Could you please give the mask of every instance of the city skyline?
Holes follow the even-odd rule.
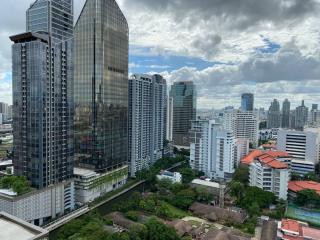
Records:
[[[280,101],[286,98],[290,100],[293,108],[299,105],[302,99],[306,100],[306,105],[319,102],[319,70],[318,37],[319,33],[316,22],[320,19],[314,15],[319,7],[319,1],[310,0],[303,3],[291,0],[291,4],[286,5],[281,1],[268,1],[259,5],[255,4],[245,5],[241,0],[234,4],[228,1],[221,3],[217,1],[206,1],[202,4],[195,7],[193,1],[185,1],[182,7],[178,1],[148,1],[138,0],[134,1],[120,0],[118,2],[128,20],[131,31],[130,45],[129,74],[134,73],[161,73],[168,81],[168,87],[173,81],[186,80],[194,80],[198,90],[198,102],[199,108],[221,108],[227,105],[240,106],[239,96],[245,92],[251,92],[255,94],[256,107],[267,107],[272,99],[281,95]],[[12,96],[10,54],[10,43],[8,36],[23,30],[25,26],[23,12],[29,6],[32,1],[28,0],[21,0],[20,5],[8,1],[1,15],[2,21],[0,40],[4,43],[0,48],[0,101],[11,103]],[[75,19],[77,18],[84,1],[75,1]],[[198,19],[185,18],[183,14],[190,15],[193,10]],[[230,19],[242,19],[238,24],[233,25]],[[11,9],[17,13],[18,17],[11,14],[5,9]],[[226,21],[222,22],[221,12],[225,14]],[[243,11],[234,11],[242,6]],[[141,21],[148,18],[148,22]],[[187,21],[193,21],[192,25]]]

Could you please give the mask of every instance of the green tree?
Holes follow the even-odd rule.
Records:
[[[178,193],[172,200],[172,204],[177,207],[180,208],[184,209],[188,209],[190,205],[192,205],[196,199],[196,194],[194,190],[192,189],[185,189],[178,192]]]
[[[151,240],[181,240],[181,238],[177,235],[176,231],[172,228],[168,227],[154,218],[152,218],[146,223],[147,231],[146,238],[144,239]]]
[[[196,189],[197,197],[197,199],[199,202],[203,202],[208,203],[212,201],[214,196],[213,195],[213,194],[208,191],[205,187],[200,187]]]
[[[188,167],[181,169],[180,172],[182,176],[182,183],[187,184],[188,184],[196,178],[196,175],[194,171],[190,168],[186,168]]]
[[[241,202],[242,198],[244,197],[245,191],[245,187],[243,183],[236,181],[232,181],[233,182],[230,182],[229,186],[230,188],[230,192],[231,196],[236,198],[237,202]]]
[[[240,165],[236,170],[233,177],[233,181],[239,182],[242,183],[247,186],[248,185],[249,175],[249,167],[247,166]]]
[[[315,191],[310,189],[306,189],[306,190],[299,191],[297,194],[297,199],[296,197],[295,203],[300,206],[313,207],[315,207],[319,208],[320,206],[320,198],[319,194]]]

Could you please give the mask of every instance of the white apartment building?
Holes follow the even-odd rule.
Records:
[[[249,180],[250,186],[258,187],[264,190],[264,191],[268,191],[274,193],[276,197],[286,200],[287,198],[288,187],[288,183],[290,178],[290,170],[288,165],[273,158],[267,155],[263,155],[254,159],[254,160],[250,165],[249,170],[250,168],[250,175]]]
[[[144,75],[134,74],[129,80],[129,157],[129,171],[131,176],[134,176],[137,171],[147,168],[163,156],[164,147],[164,143],[166,135],[167,97],[167,89],[166,80],[159,75]]]
[[[74,174],[75,196],[75,202],[78,204],[85,204],[91,202],[97,198],[105,194],[122,186],[126,183],[128,176],[128,166],[123,167],[115,170],[100,174],[94,171],[89,169],[79,168],[74,168]]]
[[[224,112],[223,125],[224,129],[228,130],[233,132],[236,138],[242,138],[249,139],[250,143],[251,143],[255,146],[259,145],[258,144],[258,131],[259,125],[258,120],[254,113],[250,111],[232,110],[227,110]]]
[[[277,143],[277,149],[288,152],[295,160],[307,161],[316,164],[319,162],[319,141],[320,129],[306,129],[305,131],[283,130],[279,130],[278,134]]]
[[[231,179],[233,174],[235,170],[235,166],[237,162],[236,145],[236,140],[232,132],[222,129],[222,125],[218,124],[213,120],[197,120],[192,122],[192,127],[190,133],[190,138],[191,142],[190,147],[190,164],[192,168],[204,172],[208,177],[212,178],[227,179]]]
[[[0,189],[0,210],[10,214],[23,220],[38,226],[43,224],[59,216],[63,215],[66,211],[70,211],[74,209],[75,204],[74,197],[74,184],[72,180],[71,182],[67,182],[59,183],[44,189],[39,190],[35,190],[25,194],[17,196],[16,193],[6,189]]]

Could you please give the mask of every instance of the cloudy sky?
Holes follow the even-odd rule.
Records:
[[[130,30],[130,57],[129,61],[130,73],[136,73],[155,72],[163,74],[170,83],[181,80],[193,80],[197,87],[199,108],[220,108],[227,105],[239,106],[241,92],[254,92],[256,99],[256,107],[268,107],[273,98],[277,98],[281,101],[287,97],[296,107],[303,98],[307,104],[320,103],[320,46],[319,42],[320,0],[182,0],[118,0],[119,4],[128,19]],[[1,0],[2,6],[0,10],[0,101],[11,102],[11,44],[7,36],[25,31],[25,10],[33,0]],[[78,15],[85,0],[74,0],[76,16]]]

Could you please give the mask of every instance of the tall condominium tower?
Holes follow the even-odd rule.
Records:
[[[73,104],[72,99],[73,77],[72,53],[73,45],[73,4],[72,0],[36,0],[27,11],[27,33],[9,37],[14,43],[12,48],[13,66],[13,98],[14,162],[16,175],[25,175],[31,182],[33,187],[41,189],[63,181],[72,178],[73,174]]]
[[[258,131],[259,127],[258,120],[254,113],[252,111],[230,110],[226,110],[223,114],[223,128],[230,131],[234,133],[235,137],[238,139],[244,139],[249,140],[249,141],[255,148],[258,144]]]
[[[134,74],[129,80],[129,169],[131,176],[134,176],[137,171],[147,168],[163,156],[166,127],[166,104],[167,88],[166,81],[159,75],[144,75]]]
[[[295,129],[298,130],[303,130],[306,124],[307,124],[308,118],[308,114],[309,110],[308,109],[305,105],[303,99],[302,104],[302,105],[296,108],[295,115]]]
[[[87,0],[83,8],[75,27],[75,56],[74,60],[75,68],[74,93],[75,109],[75,148],[76,162],[85,167],[91,168],[97,171],[111,171],[126,165],[128,156],[128,38],[129,34],[127,21],[120,9],[115,0]]]
[[[196,92],[194,84],[190,80],[185,82],[175,82],[172,86],[170,92],[170,96],[173,101],[173,123],[172,127],[173,143],[180,146],[189,146],[189,131],[191,128],[191,120],[196,120]]]
[[[168,97],[167,100],[167,120],[166,122],[167,126],[166,135],[166,139],[171,142],[173,139],[172,133],[173,123],[173,99],[172,97]]]
[[[268,128],[279,128],[280,126],[281,121],[280,104],[278,100],[277,99],[273,99],[275,100],[271,103],[268,114],[267,125]]]
[[[241,100],[241,109],[244,111],[253,111],[254,107],[254,95],[251,93],[244,93],[243,95],[242,93]]]
[[[281,123],[281,127],[284,128],[290,128],[290,103],[288,99],[285,99],[282,106],[282,110]]]

